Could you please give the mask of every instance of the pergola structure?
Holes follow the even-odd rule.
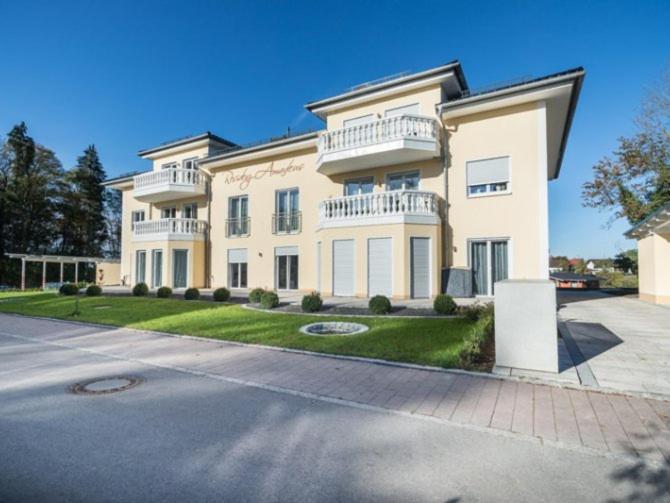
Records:
[[[75,264],[75,283],[78,283],[78,263],[94,263],[96,266],[100,263],[120,263],[120,259],[114,259],[99,257],[66,256],[50,255],[37,255],[13,253],[6,253],[7,257],[21,260],[21,290],[25,290],[26,262],[37,262],[42,263],[42,288],[44,288],[46,283],[46,271],[47,263],[56,263],[60,264],[60,283],[63,283],[64,264]]]

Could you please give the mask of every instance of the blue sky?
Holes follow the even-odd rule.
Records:
[[[616,146],[616,137],[631,133],[640,101],[670,62],[670,2],[553,2],[373,1],[303,2],[203,1],[163,2],[136,1],[42,2],[0,0],[0,134],[6,134],[17,121],[25,120],[33,137],[55,151],[67,169],[90,142],[97,146],[109,176],[149,167],[135,152],[164,141],[209,130],[241,144],[292,130],[320,126],[320,122],[302,110],[306,102],[340,92],[355,84],[402,71],[421,70],[459,58],[472,88],[526,76],[537,76],[583,65],[587,74],[559,180],[550,184],[550,237],[552,254],[595,257],[608,256],[635,244],[624,240],[625,221],[605,229],[608,214],[580,206],[581,184],[589,178],[592,164]]]

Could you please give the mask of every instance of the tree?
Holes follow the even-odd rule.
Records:
[[[94,145],[90,145],[77,160],[77,164],[74,168],[67,172],[66,181],[69,185],[66,199],[68,203],[64,209],[64,214],[62,231],[61,252],[73,255],[96,256],[101,255],[108,236],[108,229],[105,214],[105,188],[101,185],[105,178],[105,172]]]
[[[636,249],[632,249],[620,252],[615,256],[614,261],[614,266],[618,269],[624,272],[631,272],[637,275],[638,267],[638,254]]]
[[[60,210],[62,204],[63,170],[60,162],[52,151],[35,143],[33,139],[28,135],[25,123],[21,123],[13,128],[8,135],[6,145],[9,167],[5,193],[4,224],[5,247],[8,252],[43,253],[48,252],[58,237]]]
[[[121,227],[122,205],[122,195],[119,190],[107,189],[106,194],[105,214],[107,230],[107,243],[105,249],[106,256],[116,258],[120,256],[121,250]]]
[[[636,224],[656,209],[670,202],[670,68],[656,90],[650,93],[643,104],[641,113],[635,121],[639,131],[630,138],[619,138],[618,147],[614,152],[614,158],[604,157],[593,166],[593,179],[583,185],[582,196],[584,206],[597,208],[603,210],[614,210],[612,221],[621,218],[626,218],[631,225]]]

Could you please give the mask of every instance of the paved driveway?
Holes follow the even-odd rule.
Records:
[[[663,402],[619,397],[526,384],[386,366],[148,333],[0,315],[0,501],[537,501],[623,501],[637,493],[638,500],[659,501],[670,498],[670,473],[661,453],[670,454],[670,404]],[[86,378],[139,373],[147,382],[121,393],[97,396],[79,396],[66,393],[67,386]],[[641,458],[619,457],[618,452]]]
[[[599,386],[623,390],[653,393],[670,397],[670,309],[643,302],[632,296],[613,296],[594,291],[590,292],[559,292],[559,317],[566,322],[568,328]]]

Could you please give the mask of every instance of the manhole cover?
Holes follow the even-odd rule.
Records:
[[[113,376],[111,377],[97,378],[84,381],[75,384],[69,387],[69,391],[75,394],[79,394],[96,395],[113,393],[128,390],[144,382],[144,378],[137,376]]]
[[[300,328],[301,332],[308,335],[323,336],[351,335],[363,333],[370,329],[369,327],[363,324],[347,322],[320,322],[306,325]]]

